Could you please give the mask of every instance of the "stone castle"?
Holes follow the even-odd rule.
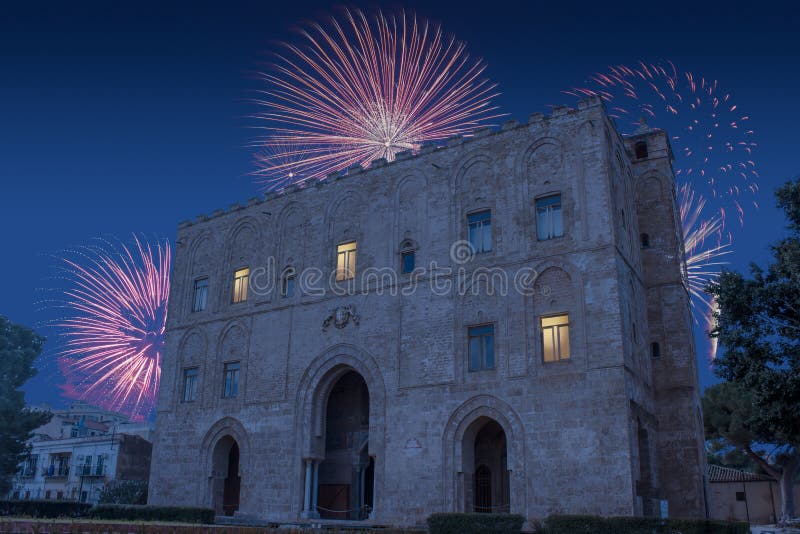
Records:
[[[705,451],[688,293],[683,283],[683,250],[668,134],[644,126],[634,136],[620,136],[597,98],[573,108],[556,108],[550,117],[534,113],[526,125],[509,120],[499,131],[479,130],[473,137],[450,139],[444,147],[424,146],[415,154],[402,152],[392,164],[379,159],[366,170],[353,169],[312,185],[299,186],[179,224],[150,482],[150,503],[213,507],[220,514],[250,516],[279,523],[331,520],[400,525],[421,524],[428,514],[445,511],[512,512],[534,519],[553,513],[631,515],[704,516]]]

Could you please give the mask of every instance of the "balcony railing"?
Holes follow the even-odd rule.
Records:
[[[44,473],[43,473],[45,477],[60,478],[65,478],[69,476],[69,466],[64,466],[56,468],[55,469],[53,465],[49,468],[45,468]]]
[[[105,476],[105,466],[101,465],[97,465],[93,466],[89,464],[80,466],[80,476],[88,477],[101,476]]]

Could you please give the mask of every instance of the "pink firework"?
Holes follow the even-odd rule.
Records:
[[[161,357],[164,340],[172,250],[167,242],[152,245],[144,243],[135,236],[132,248],[124,245],[84,248],[62,259],[69,286],[64,290],[64,306],[69,315],[55,323],[66,343],[59,355],[59,365],[67,379],[65,394],[71,397],[83,399],[106,409],[126,414],[135,420],[141,420],[149,415],[154,407],[159,386]]]
[[[380,12],[370,19],[360,10],[345,10],[343,23],[332,17],[327,28],[315,23],[300,33],[304,39],[303,45],[285,44],[287,53],[278,56],[271,72],[260,74],[267,86],[257,103],[266,109],[255,116],[265,121],[266,136],[257,145],[267,149],[266,156],[258,159],[257,180],[264,189],[275,189],[286,184],[287,170],[291,169],[293,182],[321,179],[331,173],[357,165],[365,167],[378,158],[393,160],[399,151],[416,151],[424,142],[434,142],[458,135],[468,135],[496,115],[491,99],[496,96],[495,85],[482,77],[486,64],[467,55],[464,44],[443,36],[441,29],[413,16],[386,17]],[[300,146],[302,150],[287,149],[287,145]]]
[[[635,66],[619,65],[591,76],[584,86],[571,89],[564,93],[580,98],[597,95],[604,100],[611,116],[617,119],[623,133],[633,133],[642,117],[651,125],[665,130],[670,134],[675,158],[675,173],[681,183],[691,183],[694,190],[713,203],[720,224],[724,230],[728,213],[734,213],[742,224],[744,213],[742,193],[756,195],[758,174],[753,154],[756,147],[753,130],[749,126],[750,117],[741,111],[728,92],[724,91],[718,82],[688,71],[681,71],[671,62],[663,64],[641,62]],[[754,196],[750,201],[757,206]]]

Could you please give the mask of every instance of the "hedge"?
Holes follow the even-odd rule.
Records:
[[[168,506],[100,504],[91,509],[90,516],[97,519],[138,521],[158,521],[192,523],[213,524],[215,517],[214,510],[206,508]]]
[[[2,500],[0,503],[0,516],[12,516],[23,517],[21,516],[44,518],[75,517],[81,517],[87,515],[92,505],[88,503],[84,503],[72,501],[46,500]]]
[[[709,520],[701,519],[663,519],[644,517],[608,517],[573,515],[554,515],[546,518],[543,525],[537,529],[537,533],[552,534],[671,534],[675,533],[686,534],[750,534],[748,523]]]
[[[519,534],[525,519],[522,515],[508,514],[468,513],[436,513],[426,518],[429,529],[429,534]]]

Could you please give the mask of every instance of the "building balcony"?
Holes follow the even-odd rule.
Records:
[[[106,475],[105,466],[98,466],[84,465],[80,467],[79,472],[79,476],[84,477],[102,477]]]
[[[57,469],[46,469],[43,474],[45,478],[52,479],[63,478],[67,478],[69,475],[69,467]]]

